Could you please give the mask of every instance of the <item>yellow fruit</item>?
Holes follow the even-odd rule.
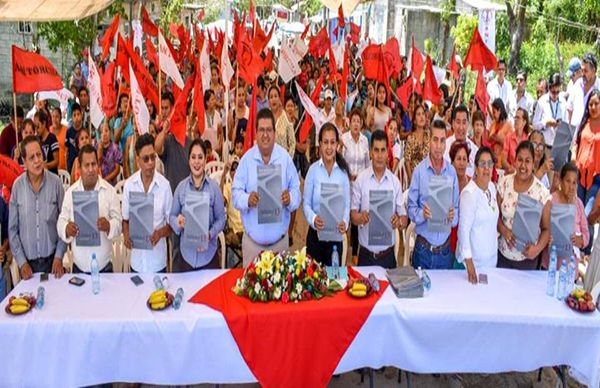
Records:
[[[23,313],[29,310],[29,306],[27,306],[19,304],[18,305],[12,304],[10,307],[10,311],[14,314],[18,314]]]
[[[351,295],[357,297],[365,297],[366,295],[366,289],[364,290],[359,290],[351,289],[350,292]]]
[[[152,298],[158,296],[166,296],[166,291],[164,290],[157,290],[151,293],[150,298]]]
[[[367,291],[367,286],[364,284],[360,282],[355,282],[352,287],[353,290],[358,291]]]
[[[22,298],[17,298],[13,300],[11,304],[13,306],[24,306],[27,308],[31,307],[28,301]]]
[[[150,304],[155,304],[159,303],[166,302],[167,298],[165,294],[161,295],[159,295],[151,296],[150,301],[149,299]]]
[[[151,303],[151,307],[156,310],[159,309],[163,309],[166,305],[166,301],[162,301],[164,302],[155,303]]]

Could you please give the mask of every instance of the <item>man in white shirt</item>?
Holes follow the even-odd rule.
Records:
[[[552,148],[556,133],[556,129],[561,121],[565,120],[565,116],[567,104],[563,97],[560,95],[561,83],[561,78],[559,73],[554,73],[549,81],[549,92],[544,95],[539,99],[534,116],[533,125],[534,129],[539,130],[543,133],[545,142],[547,147]]]
[[[487,89],[490,99],[489,98],[490,104],[489,110],[491,113],[491,102],[497,98],[501,98],[508,113],[510,111],[509,106],[509,99],[512,93],[512,86],[509,81],[505,79],[506,72],[507,66],[505,60],[501,59],[497,63],[497,67],[496,71],[497,77],[489,82],[487,86]]]
[[[527,77],[526,72],[521,70],[517,73],[516,82],[516,88],[511,94],[508,107],[511,120],[513,120],[515,116],[517,109],[521,108],[525,109],[528,113],[530,120],[531,120],[533,113],[533,106],[535,101],[531,95],[526,91]]]
[[[593,89],[600,89],[600,79],[596,76],[597,66],[597,61],[594,55],[589,53],[582,58],[582,77],[577,81],[572,89],[572,93],[569,97],[567,105],[568,117],[569,123],[578,129],[583,116],[589,95]]]
[[[134,272],[149,273],[162,272],[166,269],[167,248],[166,239],[171,233],[171,229],[168,223],[168,216],[171,209],[173,196],[168,180],[159,173],[155,171],[155,167],[157,155],[154,149],[154,141],[153,136],[147,133],[138,138],[135,145],[135,150],[139,163],[139,170],[127,179],[124,185],[122,208],[123,220],[123,235],[125,247],[132,249],[131,256],[131,267]],[[130,227],[129,223],[130,215],[130,192],[153,193],[153,233],[148,237],[153,249],[147,250],[134,248],[130,236]]]
[[[121,216],[119,202],[115,188],[98,175],[98,160],[97,153],[92,145],[86,145],[80,150],[79,157],[81,177],[66,191],[57,225],[57,232],[59,236],[65,243],[70,244],[73,254],[73,273],[85,272],[89,274],[92,255],[95,253],[101,272],[112,272],[112,240],[121,234]],[[98,195],[98,218],[95,224],[100,235],[100,246],[80,246],[78,240],[81,225],[76,224],[74,215],[73,192],[96,191]]]
[[[335,109],[333,109],[333,93],[331,89],[327,89],[325,92],[324,99],[324,104],[322,110],[321,108],[321,112],[325,118],[327,122],[329,122],[333,123],[335,120]]]
[[[573,94],[573,88],[578,79],[582,78],[582,68],[581,61],[578,57],[574,57],[570,60],[566,74],[566,76],[570,79],[567,86],[565,98],[568,100],[568,97]]]
[[[449,152],[453,144],[457,141],[462,142],[466,142],[469,148],[469,163],[466,170],[466,175],[473,178],[475,156],[478,150],[477,145],[472,140],[468,138],[467,133],[469,126],[469,115],[468,108],[462,104],[455,107],[452,113],[451,120],[453,135],[446,140],[445,147],[444,158],[449,161],[451,160]]]

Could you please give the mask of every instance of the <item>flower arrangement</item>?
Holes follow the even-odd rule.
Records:
[[[306,247],[300,251],[296,251],[293,255],[284,255],[270,251],[264,251],[247,267],[242,276],[237,281],[233,290],[237,295],[246,297],[253,301],[267,302],[280,300],[284,303],[318,299],[341,290],[340,285],[334,281],[330,281],[325,270],[321,265],[306,254]]]

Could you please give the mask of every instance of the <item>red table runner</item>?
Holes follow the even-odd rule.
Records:
[[[237,279],[242,276],[243,269],[232,269],[217,278],[197,292],[189,301],[206,305],[218,311],[222,312],[241,353],[248,366],[262,387],[326,387],[340,360],[366,320],[389,283],[381,281],[381,291],[363,299],[352,298],[344,290],[335,295],[317,300],[292,303],[271,302],[267,303],[253,302],[246,298],[238,296],[232,291]]]

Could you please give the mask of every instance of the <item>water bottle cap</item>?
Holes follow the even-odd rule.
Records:
[[[333,251],[337,251],[337,247],[335,244],[333,247]]]

